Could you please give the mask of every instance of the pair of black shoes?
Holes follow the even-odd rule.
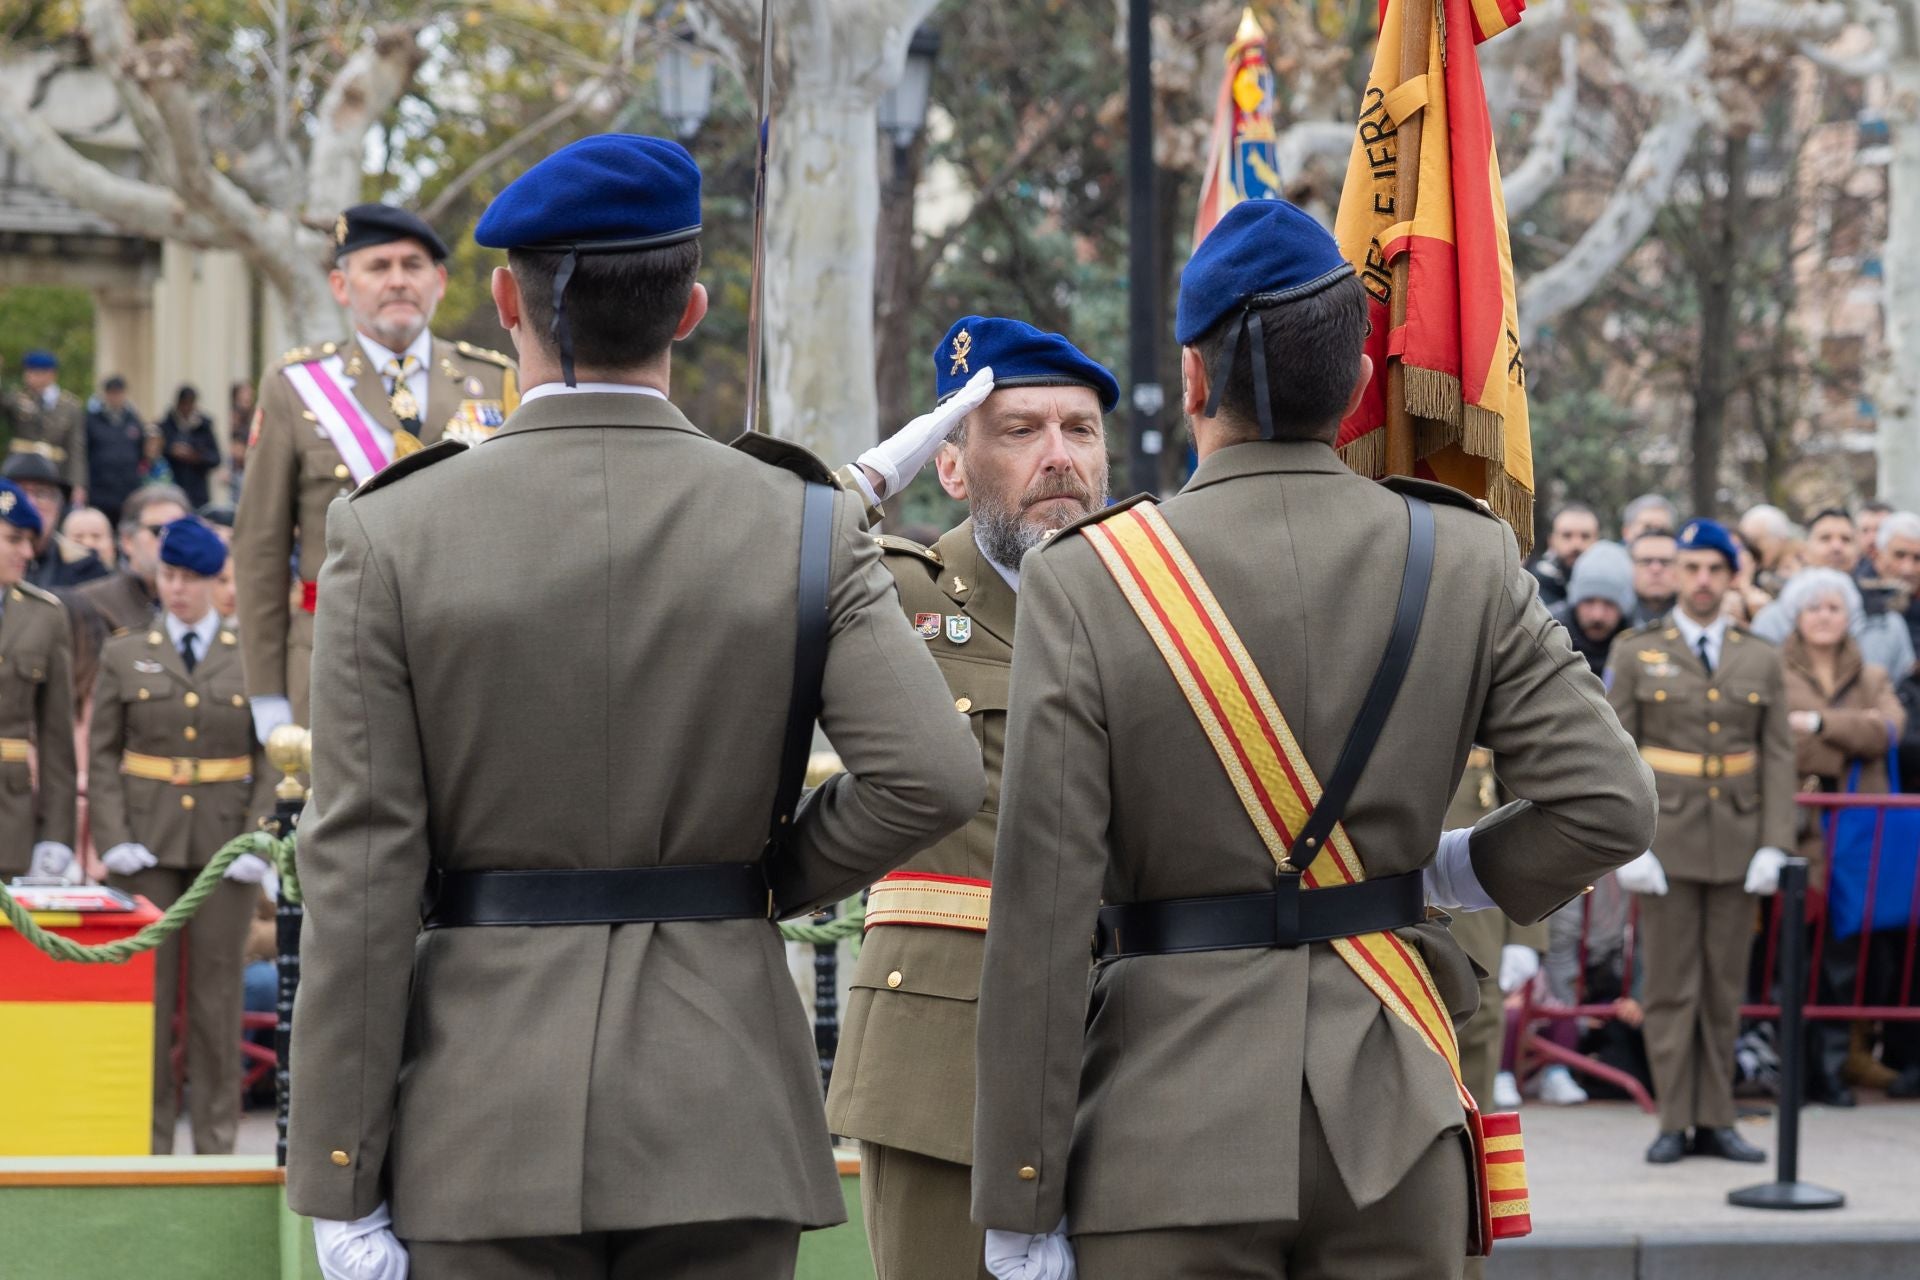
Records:
[[[1688,1155],[1713,1156],[1744,1163],[1763,1163],[1767,1157],[1762,1150],[1748,1142],[1730,1127],[1694,1129],[1691,1139],[1685,1131],[1662,1131],[1646,1152],[1646,1161],[1655,1164],[1673,1164]]]

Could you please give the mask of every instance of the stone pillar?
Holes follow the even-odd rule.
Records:
[[[201,411],[211,417],[224,452],[229,438],[229,389],[234,382],[255,377],[251,272],[240,255],[227,251],[199,251],[170,241],[163,246],[161,270],[152,290],[152,309],[157,322],[154,349],[157,392],[149,412],[157,418],[170,408],[179,386],[189,383],[199,391]],[[225,466],[213,477],[211,489],[216,499],[227,492]]]
[[[131,401],[149,421],[160,413],[160,394],[155,379],[152,292],[144,280],[133,279],[94,290],[95,365],[98,382],[115,373],[126,378]],[[97,387],[75,391],[84,397],[97,391]]]

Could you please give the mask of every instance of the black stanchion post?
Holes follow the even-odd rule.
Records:
[[[1780,933],[1778,976],[1782,1059],[1776,1180],[1735,1190],[1728,1194],[1729,1204],[1762,1209],[1799,1210],[1837,1208],[1845,1204],[1845,1194],[1798,1181],[1799,1123],[1805,1071],[1804,1002],[1808,982],[1805,917],[1808,864],[1803,858],[1790,858],[1782,869],[1779,889]]]
[[[839,1038],[837,979],[837,941],[814,944],[815,996],[814,1030],[819,1066],[824,1090],[829,1084]],[[815,916],[813,923],[824,925],[837,917],[837,907],[828,907]]]
[[[299,902],[289,901],[284,883],[276,908],[277,979],[275,1043],[276,1143],[276,1164],[286,1166],[290,1077],[290,1055],[293,1009],[300,978],[299,950],[304,911]],[[293,835],[307,794],[298,777],[310,767],[310,738],[305,730],[285,725],[270,736],[267,749],[270,760],[284,775],[276,790],[276,807],[268,829],[279,840]]]

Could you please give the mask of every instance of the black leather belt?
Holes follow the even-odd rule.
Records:
[[[772,918],[771,894],[760,863],[737,863],[598,869],[446,872],[439,877],[424,923],[427,928],[503,925],[573,925]]]
[[[1099,912],[1095,937],[1096,959],[1245,948],[1285,948],[1420,924],[1427,918],[1422,872],[1417,871],[1350,884],[1301,891],[1299,875],[1278,875],[1274,892],[1152,901],[1104,906]]]

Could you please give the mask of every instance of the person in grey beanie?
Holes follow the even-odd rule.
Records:
[[[1587,660],[1596,675],[1604,670],[1611,645],[1616,636],[1626,629],[1636,603],[1632,561],[1626,549],[1617,542],[1603,541],[1592,544],[1577,560],[1569,577],[1566,600],[1550,609],[1550,613],[1567,628],[1574,651]]]

